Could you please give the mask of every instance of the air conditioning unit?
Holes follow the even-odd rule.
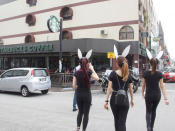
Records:
[[[0,45],[4,44],[3,40],[0,39]]]
[[[101,34],[104,35],[108,35],[108,34],[107,30],[101,30]]]

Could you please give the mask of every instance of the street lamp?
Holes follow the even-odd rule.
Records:
[[[62,26],[63,20],[64,19],[60,18],[60,22],[57,18],[58,17],[52,16],[51,15],[47,22],[47,24],[49,31],[55,33],[56,31],[57,33],[59,29],[60,30],[59,41],[60,48],[59,53],[59,72],[63,71],[62,70]]]

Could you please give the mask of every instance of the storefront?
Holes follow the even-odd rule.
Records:
[[[122,42],[118,43],[118,42],[114,40],[104,39],[75,39],[73,40],[63,40],[62,50],[63,56],[62,60],[63,66],[62,70],[64,72],[68,70],[71,72],[72,71],[74,67],[78,65],[77,51],[78,47],[82,51],[84,55],[91,49],[93,49],[93,53],[91,59],[91,61],[97,71],[103,71],[110,67],[110,59],[107,58],[107,52],[113,52],[113,48],[114,44],[116,45],[119,53],[120,55],[124,49],[127,45],[131,45],[131,47],[128,57],[127,55],[128,63],[130,68],[135,68],[139,70],[139,72],[142,72],[144,68],[144,64],[146,63],[146,52],[144,47],[137,41]],[[58,69],[59,64],[58,60],[59,56],[59,41],[50,41],[50,42],[28,43],[28,44],[6,45],[1,45],[0,48],[0,70],[4,70],[12,68],[21,67],[36,67],[47,68],[52,72],[53,72]],[[115,61],[115,59],[112,60]]]
[[[59,41],[52,41],[48,42],[30,43],[26,44],[8,45],[4,45],[0,46],[0,69],[3,70],[20,67],[36,67],[47,68],[52,72],[53,72],[58,68],[59,48]],[[77,53],[77,49],[80,48],[82,52],[84,52],[85,55],[88,50],[93,49],[93,54],[91,58],[91,60],[93,64],[95,69],[99,71],[106,70],[104,69],[109,68],[109,59],[107,59],[106,51],[107,52],[112,50],[115,43],[117,46],[117,42],[113,40],[90,39],[78,39],[76,40],[65,40],[63,41],[62,50],[63,56],[62,60],[63,66],[63,72],[67,70],[71,71],[78,63]]]

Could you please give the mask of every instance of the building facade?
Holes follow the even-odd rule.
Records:
[[[68,1],[62,0],[57,1],[57,0],[42,1],[38,0],[14,0],[14,1],[0,6],[0,12],[6,12],[1,14],[0,19],[0,55],[1,53],[0,60],[1,69],[10,68],[20,66],[29,66],[46,67],[50,69],[54,69],[57,68],[59,48],[57,47],[59,43],[59,32],[55,33],[51,33],[48,29],[47,24],[49,17],[53,15],[57,17],[58,19],[63,18],[63,66],[66,68],[73,68],[76,64],[77,58],[76,54],[77,48],[79,48],[86,52],[91,48],[93,48],[94,56],[92,61],[96,67],[100,70],[108,67],[109,63],[109,59],[107,59],[107,52],[113,51],[113,44],[117,45],[120,54],[127,45],[131,44],[131,50],[128,56],[129,64],[142,71],[147,60],[145,49],[150,46],[150,33],[149,26],[151,18],[147,16],[151,11],[150,0],[134,0],[130,1],[126,0],[75,0]],[[34,51],[30,53],[30,46]],[[45,48],[49,48],[51,50],[43,49]],[[35,48],[35,44],[39,46]]]

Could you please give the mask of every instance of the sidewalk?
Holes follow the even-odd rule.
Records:
[[[58,92],[71,91],[73,90],[71,86],[66,87],[60,86],[55,86],[51,87],[50,91],[53,92]],[[91,85],[91,89],[94,90],[102,90],[102,88],[98,85]]]

